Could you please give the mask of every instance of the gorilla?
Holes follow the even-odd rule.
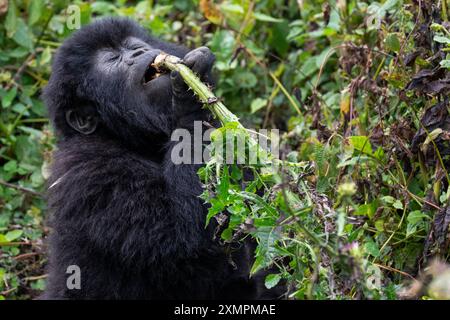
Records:
[[[248,277],[253,253],[251,246],[244,244],[232,252],[214,241],[215,226],[211,224],[205,228],[206,207],[199,197],[202,187],[196,173],[199,166],[187,164],[174,164],[171,160],[171,151],[175,144],[170,138],[173,130],[180,128],[192,131],[194,121],[211,122],[211,115],[187,87],[177,72],[159,74],[150,65],[161,51],[180,57],[205,82],[213,85],[211,73],[214,56],[205,46],[191,51],[182,46],[166,43],[151,36],[132,20],[118,18],[107,18],[98,20],[74,33],[59,49],[54,59],[51,76],[43,95],[58,140],[51,171],[48,192],[49,224],[52,230],[49,239],[48,281],[42,299],[257,299],[269,297],[261,284],[262,277]],[[68,286],[74,265],[79,271],[79,286]]]

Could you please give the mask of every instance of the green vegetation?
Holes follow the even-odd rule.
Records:
[[[281,133],[280,157],[290,163],[276,171],[262,162],[252,166],[220,165],[215,155],[199,173],[206,186],[203,198],[212,205],[207,219],[229,220],[229,224],[222,224],[221,237],[224,243],[247,236],[253,236],[259,242],[253,271],[274,264],[278,270],[266,278],[267,288],[285,280],[292,299],[396,299],[401,298],[450,299],[450,230],[450,122],[448,96],[450,89],[450,30],[448,1],[379,0],[289,1],[274,0],[174,1],[94,1],[0,0],[0,248],[0,299],[26,299],[34,297],[45,287],[45,249],[43,239],[49,232],[44,226],[46,215],[44,194],[54,140],[39,94],[48,80],[52,55],[65,38],[73,31],[73,14],[79,11],[82,26],[98,16],[116,15],[132,17],[161,38],[194,47],[206,45],[217,55],[216,72],[220,76],[215,93],[247,128],[279,128]],[[246,133],[232,122],[219,129],[239,136]],[[243,182],[243,169],[254,171],[253,180]]]

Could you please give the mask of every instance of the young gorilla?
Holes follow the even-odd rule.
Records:
[[[50,242],[49,277],[43,299],[173,299],[260,298],[261,285],[248,277],[251,252],[245,244],[232,258],[237,265],[233,265],[222,247],[212,241],[214,226],[205,229],[206,209],[198,197],[202,190],[194,165],[175,165],[171,160],[171,150],[175,144],[170,139],[171,132],[177,128],[192,130],[194,120],[208,120],[210,115],[187,88],[180,76],[174,72],[156,77],[155,70],[148,67],[161,50],[179,57],[205,81],[209,82],[214,56],[207,48],[203,47],[190,51],[185,48],[165,43],[150,36],[133,21],[122,19],[103,19],[81,29],[61,46],[53,64],[53,72],[43,96],[58,137],[58,149],[55,153],[48,196],[52,231]],[[68,289],[67,284],[67,270],[73,264],[81,269],[81,289]]]

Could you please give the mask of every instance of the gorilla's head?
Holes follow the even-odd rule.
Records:
[[[137,145],[143,141],[156,142],[169,134],[172,92],[169,74],[160,75],[150,66],[160,51],[183,57],[187,50],[158,40],[148,35],[146,31],[130,19],[109,18],[99,20],[74,33],[59,49],[54,60],[52,74],[43,96],[48,107],[50,116],[60,138],[64,139],[76,135],[106,134]]]

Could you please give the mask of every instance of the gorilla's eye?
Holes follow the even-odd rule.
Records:
[[[156,72],[158,71],[150,65],[149,64],[144,74],[143,81],[144,85],[145,84],[156,78],[160,76],[160,73]]]
[[[117,55],[112,55],[108,60],[109,62],[113,62],[119,58],[120,56],[116,54]]]

